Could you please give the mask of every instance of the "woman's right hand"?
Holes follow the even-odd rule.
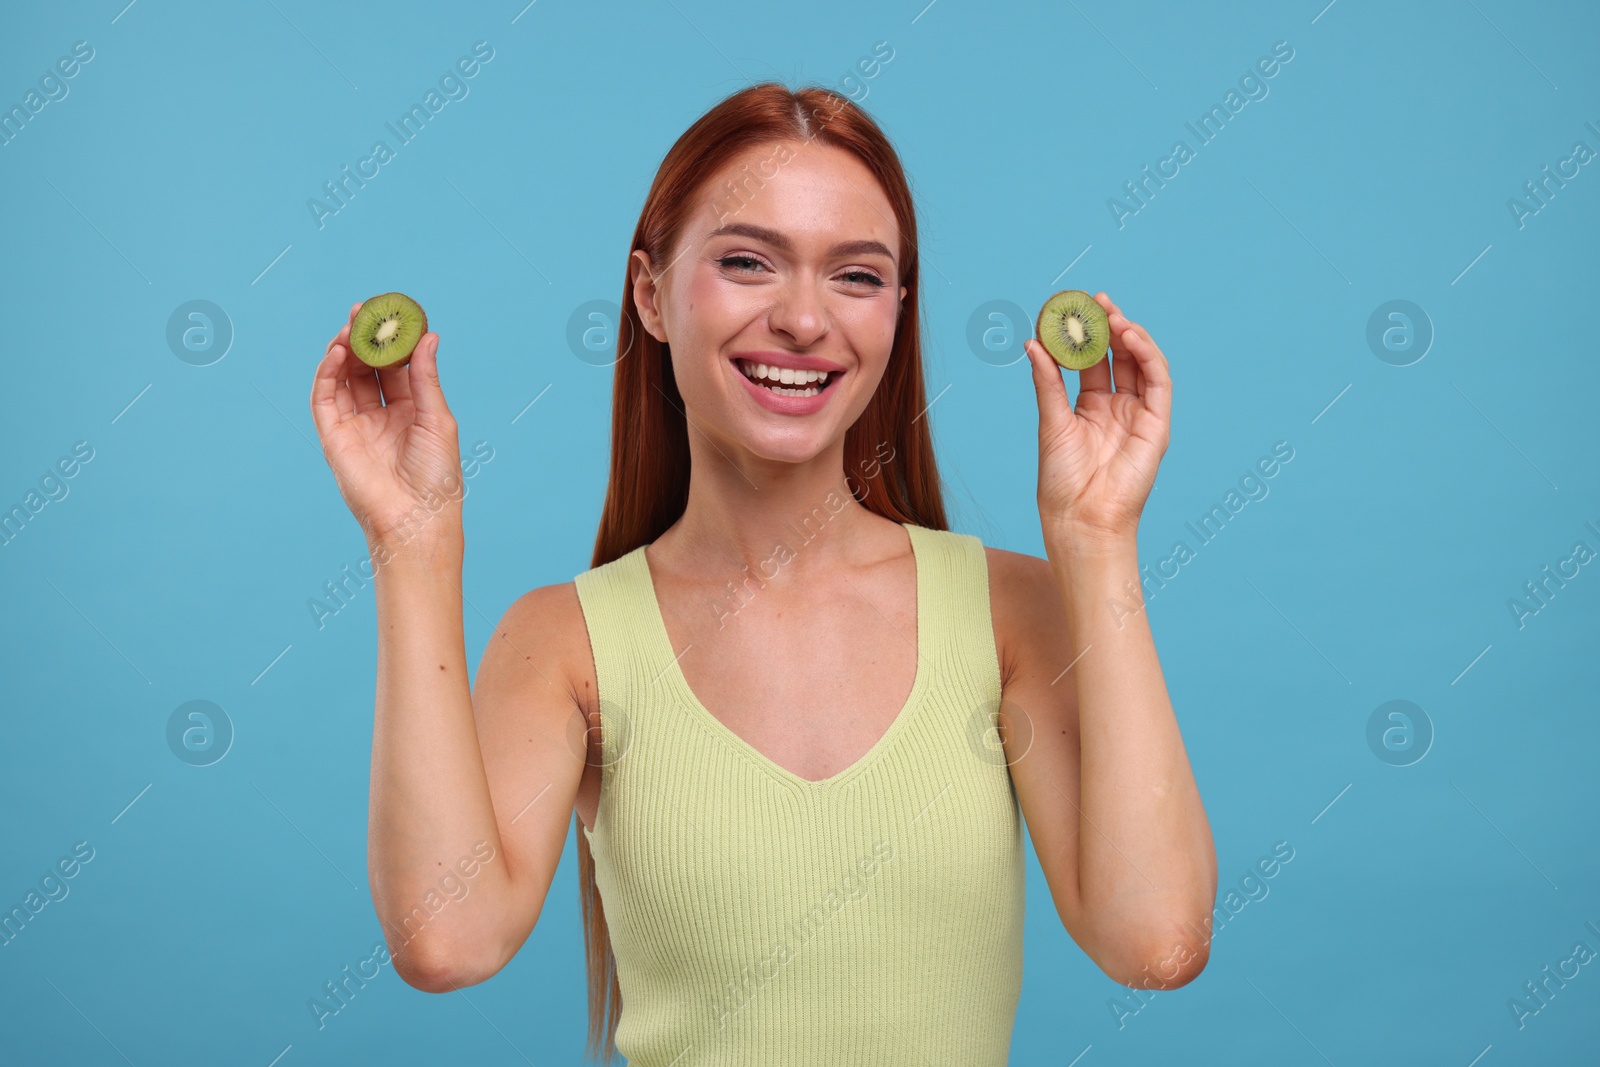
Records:
[[[310,405],[323,450],[345,502],[362,527],[370,545],[393,549],[420,536],[432,540],[460,532],[460,500],[464,494],[456,421],[447,406],[436,372],[437,333],[422,335],[407,366],[376,370],[361,362],[350,349],[348,321],[330,343],[315,372]],[[357,303],[349,310],[352,322],[361,305]]]

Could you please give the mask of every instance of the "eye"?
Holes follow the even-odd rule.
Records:
[[[760,267],[760,262],[750,255],[734,254],[718,258],[718,264],[740,272],[752,272],[753,268]],[[747,264],[752,266],[742,266]]]
[[[844,278],[856,280],[860,284],[866,284],[875,287],[883,287],[886,283],[874,273],[864,270],[853,270],[845,273]]]

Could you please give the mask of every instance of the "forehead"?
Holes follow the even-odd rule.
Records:
[[[814,142],[782,141],[752,146],[737,153],[707,180],[701,195],[711,208],[695,213],[696,229],[703,238],[721,225],[744,223],[777,231],[791,238],[798,252],[829,246],[841,240],[876,239],[888,247],[898,260],[899,230],[892,206],[872,172],[850,151]]]

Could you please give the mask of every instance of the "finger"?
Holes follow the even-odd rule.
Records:
[[[1063,420],[1071,416],[1072,403],[1067,390],[1061,367],[1036,339],[1027,339],[1024,343],[1030,361],[1040,418],[1040,431],[1043,436],[1053,433]]]
[[[1108,323],[1113,338],[1112,351],[1112,360],[1116,391],[1133,395],[1142,395],[1142,377],[1137,360],[1129,350],[1127,344],[1116,339],[1120,333],[1134,325],[1128,322],[1118,309],[1108,312]],[[1111,309],[1116,308],[1108,299]]]
[[[1123,315],[1122,307],[1118,306],[1117,302],[1107,296],[1103,292],[1094,298],[1099,300],[1099,306],[1106,308],[1106,317],[1109,318],[1113,315]]]
[[[1154,343],[1148,330],[1138,323],[1128,319],[1120,309],[1116,309],[1108,315],[1108,320],[1112,328],[1113,337],[1117,335],[1127,328],[1133,328],[1145,339]]]
[[[351,306],[349,314],[349,321],[353,322],[354,319],[359,310],[363,305],[364,302],[357,302]]]
[[[1112,345],[1111,362],[1113,369],[1116,392],[1140,396],[1140,381],[1137,361],[1124,341],[1118,341]]]
[[[1137,323],[1128,322],[1119,306],[1105,294],[1101,292],[1096,298],[1107,312],[1108,318],[1112,326],[1112,337],[1120,333],[1123,326],[1118,324],[1116,320],[1120,318],[1127,324],[1142,329]],[[1144,336],[1149,339],[1148,331],[1144,331]]]
[[[1170,421],[1172,383],[1166,359],[1154,342],[1143,336],[1134,328],[1129,327],[1121,335],[1122,341],[1136,361],[1141,379],[1141,396],[1146,408],[1164,422]]]
[[[1144,379],[1137,360],[1127,351],[1125,345],[1113,344],[1113,359],[1116,388],[1118,392],[1127,392],[1133,395],[1142,395]],[[1102,291],[1094,297],[1107,312],[1111,334],[1114,339],[1126,329],[1131,327],[1139,331],[1146,340],[1150,340],[1148,332],[1136,323],[1127,320],[1120,307]]]
[[[382,407],[382,397],[375,369],[353,357],[348,364],[348,378],[349,390],[354,403],[354,410],[357,415]]]
[[[1111,316],[1121,314],[1120,309],[1105,292],[1101,292],[1094,295],[1093,299],[1097,302],[1106,313],[1109,319]],[[1113,335],[1114,337],[1116,332],[1114,329]]]
[[[343,388],[344,363],[350,353],[341,345],[331,346],[316,368],[310,399],[311,412],[319,436],[326,440],[327,436],[353,409],[347,390]]]
[[[418,424],[442,431],[452,419],[439,381],[436,357],[439,339],[437,333],[429,332],[420,339],[407,366],[411,396],[415,405]]]
[[[1108,338],[1108,357],[1102,359],[1094,365],[1079,372],[1079,394],[1093,391],[1110,392],[1112,388],[1111,361],[1109,354],[1113,349]]]
[[[1141,328],[1139,324],[1130,320],[1119,310],[1108,314],[1108,322],[1113,340],[1126,330],[1131,328],[1139,331],[1141,335],[1148,339],[1148,333]]]
[[[391,405],[412,399],[408,366],[393,366],[382,368],[376,372],[385,405]]]

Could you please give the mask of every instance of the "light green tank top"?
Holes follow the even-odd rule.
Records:
[[[1001,691],[984,549],[977,537],[906,524],[916,562],[918,666],[908,701],[881,739],[856,763],[824,781],[811,782],[778,766],[716,719],[691,692],[669,640],[642,547],[575,578],[595,660],[602,730],[602,782],[595,828],[586,829],[623,995],[615,1043],[632,1067],[813,1067],[923,1064],[1000,1067],[1006,1063],[1022,976],[1024,873],[1020,812],[994,727]]]

